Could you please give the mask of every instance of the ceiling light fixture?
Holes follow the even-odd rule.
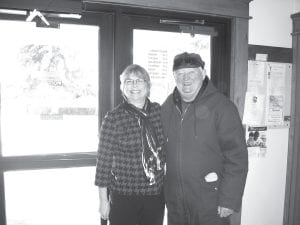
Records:
[[[6,14],[19,15],[27,15],[27,12],[24,10],[20,10],[6,9],[0,9],[0,13],[2,14]]]

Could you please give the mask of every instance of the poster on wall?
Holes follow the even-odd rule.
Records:
[[[252,126],[288,126],[290,115],[290,105],[291,97],[290,93],[291,83],[291,75],[292,65],[288,63],[281,63],[257,61],[248,61],[248,79],[247,92],[245,98],[245,102],[243,123]]]
[[[243,124],[254,125],[261,125],[265,123],[265,95],[260,94],[253,92],[247,92],[245,98],[245,104],[243,120]]]
[[[267,116],[267,124],[270,125],[283,125],[284,121],[284,100],[284,96],[282,95],[277,95],[279,96],[273,95],[268,95],[268,99]]]
[[[267,85],[266,67],[266,63],[261,61],[248,61],[248,79],[247,92],[249,92],[263,95],[267,94],[265,92]]]
[[[248,61],[248,77],[247,90],[245,98],[245,103],[243,120],[243,124],[254,126],[265,125],[266,105],[266,98],[267,80],[267,76],[266,63],[262,61]]]
[[[267,100],[267,125],[283,125],[284,121],[284,106],[285,102],[286,84],[286,64],[282,63],[273,63],[269,62],[267,65]]]
[[[246,142],[248,150],[248,154],[249,158],[261,158],[266,157],[267,151],[267,126],[247,126],[246,131]]]

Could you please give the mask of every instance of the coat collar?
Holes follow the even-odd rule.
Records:
[[[173,92],[173,101],[174,103],[182,113],[182,99],[178,90],[176,86]],[[210,79],[206,76],[198,93],[194,100],[189,103],[192,103],[197,102],[201,97],[204,93],[204,90],[205,92],[207,85],[208,87],[209,80]]]

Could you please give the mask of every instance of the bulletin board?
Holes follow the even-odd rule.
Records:
[[[285,200],[286,192],[286,183],[288,167],[287,163],[289,156],[288,148],[289,130],[288,116],[290,107],[288,99],[292,93],[290,88],[292,68],[292,49],[265,46],[249,45],[248,64],[248,84],[245,103],[244,115],[249,116],[249,110],[253,110],[253,116],[261,113],[264,117],[251,118],[251,120],[242,118],[246,126],[246,140],[248,141],[250,132],[259,134],[261,140],[253,143],[248,142],[249,171],[246,183],[241,214],[241,225],[263,225],[267,224],[278,225],[282,225],[284,220]],[[249,81],[250,76],[255,78]],[[269,98],[273,95],[276,97]],[[249,107],[249,100],[251,103]]]

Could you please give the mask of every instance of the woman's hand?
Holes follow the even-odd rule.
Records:
[[[109,216],[110,209],[110,205],[109,201],[101,201],[100,199],[100,205],[99,210],[101,218],[105,220],[108,220]]]
[[[102,219],[107,220],[109,219],[110,205],[109,199],[108,197],[107,188],[105,187],[99,187],[99,199],[100,201],[99,212]]]

